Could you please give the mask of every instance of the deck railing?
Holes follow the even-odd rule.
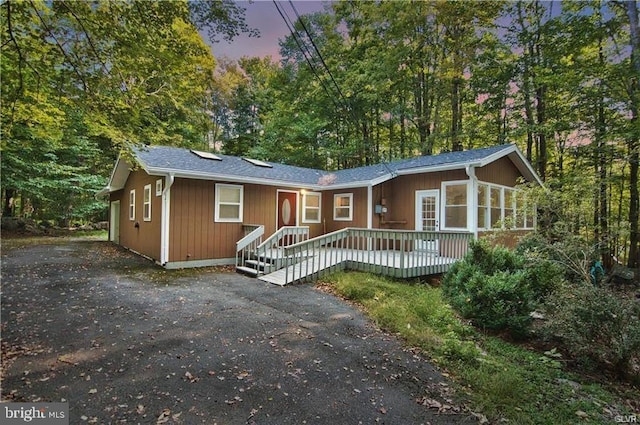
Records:
[[[244,224],[243,228],[245,236],[236,243],[236,267],[241,267],[245,266],[245,262],[249,258],[251,253],[255,252],[258,246],[262,244],[262,237],[264,234],[264,225],[258,225]]]
[[[284,226],[279,229],[257,247],[255,251],[258,261],[265,261],[269,260],[270,266],[274,269],[279,269],[292,263],[283,255],[283,251],[288,245],[303,243],[309,239],[309,226]]]
[[[284,283],[313,280],[334,270],[347,268],[398,277],[412,277],[445,272],[452,263],[464,256],[473,237],[471,232],[437,232],[347,228],[308,240],[286,246],[276,253],[282,257],[279,262],[285,270]]]

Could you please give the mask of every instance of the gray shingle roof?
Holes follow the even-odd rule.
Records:
[[[337,177],[335,184],[374,180],[385,175],[420,168],[439,167],[447,165],[455,166],[457,164],[461,166],[470,163],[481,161],[499,152],[514,147],[510,144],[495,146],[465,151],[453,152],[423,156],[394,161],[388,163],[343,170],[334,172]]]
[[[513,145],[508,144],[479,149],[428,156],[423,156],[374,165],[336,171],[328,171],[292,166],[271,162],[266,162],[272,167],[262,167],[254,165],[239,157],[216,154],[222,160],[204,159],[187,149],[157,146],[152,146],[136,149],[134,152],[141,165],[151,173],[163,173],[172,172],[178,174],[204,178],[215,178],[226,177],[230,180],[252,180],[268,182],[286,182],[290,184],[321,186],[329,186],[365,183],[387,177],[391,178],[397,173],[413,169],[424,169],[425,173],[430,168],[458,165],[462,167],[467,164],[481,161],[504,150],[513,149]]]
[[[271,168],[257,166],[239,157],[217,154],[221,161],[202,158],[187,149],[157,146],[150,146],[135,150],[136,157],[147,170],[165,170],[169,172],[184,173],[205,176],[228,176],[232,178],[247,178],[271,180],[315,185],[325,172],[323,171],[268,162]]]

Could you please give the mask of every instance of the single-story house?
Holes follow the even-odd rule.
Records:
[[[134,149],[132,157],[121,156],[116,163],[108,184],[101,192],[110,196],[110,240],[147,257],[168,268],[232,264],[237,261],[237,242],[247,235],[247,225],[261,226],[268,236],[284,226],[306,226],[310,238],[349,228],[444,232],[467,232],[477,238],[497,228],[507,227],[515,232],[527,231],[535,227],[534,208],[515,187],[521,181],[542,185],[539,177],[518,148],[513,143],[478,149],[419,157],[337,171],[325,171],[174,147],[151,146]]]

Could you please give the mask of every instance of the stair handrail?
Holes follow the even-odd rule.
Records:
[[[345,228],[322,235],[284,247],[283,254],[285,256],[294,259],[293,265],[305,260],[309,255],[309,247],[320,249],[320,248],[328,243],[340,243],[342,246],[342,241],[351,234],[352,228]],[[292,270],[291,282],[296,280],[295,267],[287,267],[285,270],[285,281],[289,283],[289,270]]]
[[[308,239],[309,231],[309,226],[283,226],[256,247],[255,252],[258,261],[270,262],[272,268],[275,267],[275,270],[282,268],[283,263],[288,261],[283,254],[283,249],[272,250],[273,247],[280,248],[280,242],[287,236],[294,236],[294,243],[298,243]]]
[[[261,243],[257,248],[259,249],[276,244],[287,235],[300,235],[308,237],[309,231],[309,226],[283,226]]]
[[[242,250],[261,237],[264,233],[264,225],[256,225],[257,227],[252,231],[246,235],[236,243],[236,253]]]
[[[349,236],[350,231],[356,228],[346,228],[338,230],[332,232],[317,236],[313,238],[293,244],[284,247],[286,253],[296,249],[315,242],[320,242],[321,247],[323,244],[324,246],[323,239],[331,239],[343,233],[345,234],[343,237]],[[330,242],[336,241],[335,240]]]

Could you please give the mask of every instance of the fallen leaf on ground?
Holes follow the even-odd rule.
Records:
[[[168,422],[170,417],[171,412],[170,409],[164,409],[157,419],[156,425],[157,424],[162,424]]]

